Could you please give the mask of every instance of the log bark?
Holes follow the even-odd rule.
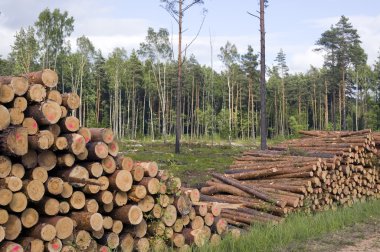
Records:
[[[41,102],[45,100],[47,94],[44,86],[40,84],[33,84],[31,85],[30,85],[26,96],[29,101],[36,102],[40,103]]]
[[[56,86],[58,82],[58,76],[56,72],[52,70],[48,69],[45,69],[40,71],[28,73],[23,76],[26,77],[28,79],[29,83],[36,83],[43,84],[47,87],[52,88]]]
[[[27,154],[28,150],[28,138],[27,131],[25,128],[21,127],[16,127],[12,126],[14,127],[9,127],[1,132],[0,133],[0,152],[9,156],[21,156]]]
[[[29,117],[33,117],[39,125],[48,125],[57,123],[61,117],[62,112],[60,107],[56,102],[47,100],[38,105],[34,105],[28,106],[28,107],[25,112],[25,114]]]
[[[112,215],[114,219],[122,221],[125,224],[137,225],[142,222],[143,216],[142,212],[140,208],[134,205],[127,205],[115,209],[113,210]]]
[[[8,110],[5,106],[1,105],[0,106],[0,118],[2,118],[2,120],[0,122],[0,130],[3,130],[7,128],[10,124],[10,115]]]
[[[75,110],[79,108],[80,104],[80,98],[77,94],[73,93],[66,93],[62,94],[62,105],[66,107],[67,109],[71,110]]]
[[[89,129],[91,133],[92,141],[96,142],[97,141],[101,141],[106,143],[107,144],[111,143],[114,139],[114,135],[111,129],[107,128],[89,128]]]

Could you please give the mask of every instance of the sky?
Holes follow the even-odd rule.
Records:
[[[96,48],[101,50],[106,57],[116,47],[124,47],[128,52],[139,48],[139,44],[144,41],[149,27],[153,27],[156,31],[160,28],[167,28],[171,35],[174,50],[176,54],[178,26],[169,14],[161,6],[160,0],[28,0],[0,0],[0,55],[5,58],[11,50],[15,34],[22,27],[26,28],[37,20],[40,12],[47,8],[51,10],[58,8],[62,11],[67,11],[75,19],[73,32],[70,39],[74,51],[76,38],[85,35],[90,39]],[[313,51],[316,42],[324,31],[328,30],[332,24],[336,24],[341,16],[345,15],[358,31],[362,41],[362,46],[368,55],[368,64],[372,65],[377,58],[380,47],[380,1],[376,0],[269,0],[269,5],[266,11],[266,63],[269,67],[275,64],[274,59],[281,48],[286,55],[286,61],[291,73],[306,72],[311,65],[318,67],[323,65],[323,55]],[[237,46],[239,54],[246,54],[248,44],[253,46],[255,52],[259,52],[260,48],[259,20],[247,14],[247,11],[256,14],[259,9],[259,0],[204,0],[204,5],[197,5],[186,11],[184,19],[184,45],[188,44],[198,32],[202,19],[203,8],[207,9],[207,14],[199,35],[187,50],[187,55],[194,54],[200,64],[211,65],[212,60],[215,70],[223,70],[223,63],[217,58],[221,48],[228,41]]]

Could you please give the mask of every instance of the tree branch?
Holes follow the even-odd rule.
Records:
[[[204,23],[206,17],[204,14],[202,21],[202,22],[196,35],[191,41],[188,45],[186,45],[185,49],[182,51],[186,51],[196,39],[199,35]]]
[[[247,15],[248,14],[259,19],[260,19],[260,17],[247,11]]]

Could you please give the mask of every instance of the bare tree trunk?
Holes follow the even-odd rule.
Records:
[[[260,79],[260,85],[261,107],[261,150],[266,150],[267,148],[267,135],[266,112],[266,92],[265,69],[265,29],[264,10],[265,6],[264,5],[264,0],[260,0],[260,33],[261,37],[260,42],[261,46],[260,55],[260,64],[261,68]]]
[[[346,69],[342,68],[342,89],[341,93],[342,97],[342,129],[345,130],[347,129],[346,114],[346,105],[345,92],[346,88],[345,79],[345,70]]]
[[[175,153],[179,154],[180,152],[181,127],[181,94],[182,62],[182,19],[183,15],[182,8],[183,0],[179,0],[178,22],[179,26],[179,30],[178,35],[179,35],[178,42],[178,79],[177,88],[176,115],[176,134],[175,149]]]
[[[324,127],[326,131],[328,128],[328,87],[327,89],[328,83],[326,79],[325,81],[325,94],[324,99],[325,97],[324,101],[325,109],[324,117],[325,115],[325,127]]]

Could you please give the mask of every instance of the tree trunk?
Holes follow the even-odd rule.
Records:
[[[260,75],[260,85],[261,107],[261,125],[260,129],[261,133],[261,149],[266,151],[267,147],[267,139],[266,108],[266,94],[265,71],[265,31],[264,8],[264,0],[260,0],[260,39],[261,48],[260,59],[261,72]]]
[[[183,0],[179,0],[178,21],[179,28],[178,35],[178,80],[177,84],[176,105],[176,132],[175,149],[175,153],[178,154],[180,153],[180,149],[181,129],[181,90],[182,68],[182,21],[183,13],[182,8]]]

